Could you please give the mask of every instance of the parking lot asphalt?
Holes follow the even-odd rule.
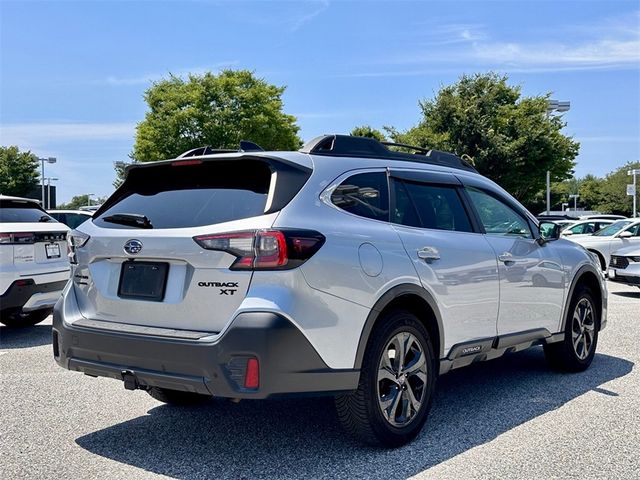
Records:
[[[438,391],[427,425],[416,441],[395,451],[361,447],[340,430],[331,398],[229,402],[216,399],[200,407],[177,408],[163,405],[141,391],[128,392],[119,381],[91,378],[59,368],[53,361],[50,344],[51,318],[37,326],[20,330],[0,328],[0,477],[4,479],[25,478],[250,478],[541,478],[640,479],[640,376],[635,366],[640,360],[640,289],[609,283],[609,324],[600,337],[597,354],[590,369],[580,374],[560,374],[548,370],[540,347],[449,373],[438,380]]]

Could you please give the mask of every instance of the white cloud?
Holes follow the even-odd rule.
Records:
[[[157,72],[131,76],[122,77],[118,76],[110,76],[97,82],[99,84],[105,84],[115,86],[125,86],[145,84],[149,84],[169,77],[171,74],[178,77],[186,77],[190,74],[195,75],[202,75],[207,72],[211,71],[216,72],[225,68],[236,66],[240,63],[238,60],[233,60],[229,61],[219,62],[208,66],[202,67],[194,67],[186,69],[182,69],[175,71],[168,70],[161,73]]]
[[[424,75],[449,72],[455,67],[455,71],[466,68],[494,69],[507,72],[542,72],[588,70],[640,69],[640,12],[628,16],[604,19],[596,25],[569,26],[564,30],[532,32],[534,40],[503,40],[492,38],[485,32],[489,30],[478,24],[452,24],[435,27],[424,26],[426,43],[422,43],[417,50],[399,53],[382,61],[371,64],[378,67],[371,71],[350,72],[343,77],[371,77]],[[434,42],[444,48],[430,49]],[[554,35],[558,38],[563,40],[554,40]]]
[[[293,32],[298,30],[304,25],[309,22],[329,8],[330,4],[328,0],[324,0],[319,2],[320,4],[318,8],[310,12],[292,20],[290,30]]]
[[[133,139],[135,132],[136,123],[18,123],[14,124],[0,124],[0,145],[17,145],[32,148],[42,145],[47,145],[54,141],[83,140],[98,140]]]

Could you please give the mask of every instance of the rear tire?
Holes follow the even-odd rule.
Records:
[[[211,400],[212,396],[190,392],[188,392],[168,389],[157,387],[152,387],[147,391],[150,396],[159,401],[168,404],[178,406],[185,406],[201,404]]]
[[[586,370],[590,365],[596,352],[600,319],[600,313],[596,308],[596,303],[590,289],[584,286],[579,286],[573,296],[565,323],[565,336],[564,341],[545,345],[544,350],[546,360],[553,369],[568,372],[580,372]]]
[[[27,327],[35,325],[43,321],[51,314],[52,310],[51,308],[47,308],[28,312],[23,312],[19,309],[4,313],[0,319],[0,323],[12,328]]]
[[[414,314],[402,310],[394,310],[383,316],[372,333],[364,356],[357,390],[350,394],[336,396],[335,403],[339,419],[345,429],[357,439],[370,445],[384,447],[396,447],[406,444],[416,437],[424,425],[431,405],[436,379],[436,363],[434,359],[433,349],[427,330]]]

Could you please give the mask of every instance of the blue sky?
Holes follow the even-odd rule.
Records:
[[[525,96],[553,92],[553,98],[571,101],[565,132],[582,143],[575,174],[603,174],[627,162],[640,159],[640,3],[636,1],[424,1],[420,2],[308,1],[289,2],[161,1],[0,1],[0,145],[15,144],[40,156],[57,156],[58,163],[47,167],[46,176],[58,177],[59,202],[81,193],[110,194],[114,178],[113,161],[127,160],[132,147],[136,124],[144,117],[146,108],[142,95],[151,82],[168,75],[231,68],[247,68],[274,84],[287,85],[284,110],[297,116],[303,140],[322,133],[347,132],[355,125],[390,126],[405,130],[419,121],[418,99],[433,96],[440,86],[454,82],[461,74],[493,70],[508,74],[512,83],[522,85]]]

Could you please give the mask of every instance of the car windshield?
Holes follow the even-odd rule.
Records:
[[[618,221],[600,230],[593,235],[596,236],[600,236],[605,237],[612,236],[631,223],[631,221]]]

